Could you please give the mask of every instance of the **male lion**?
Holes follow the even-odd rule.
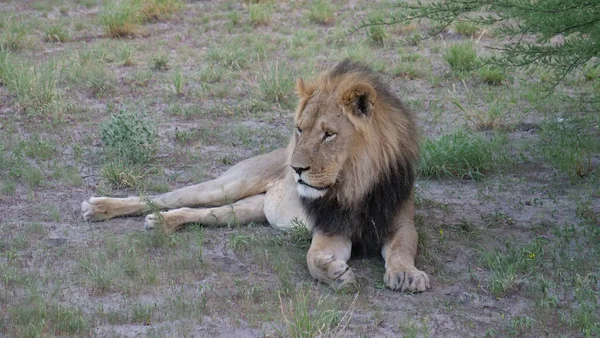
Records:
[[[295,132],[288,146],[238,163],[216,179],[149,198],[150,202],[139,197],[119,198],[93,197],[81,204],[85,221],[99,221],[118,216],[145,213],[156,207],[172,210],[146,216],[145,227],[152,228],[161,222],[169,232],[194,221],[207,225],[226,225],[234,216],[240,223],[267,222],[279,229],[289,229],[294,218],[302,220],[313,233],[312,242],[307,255],[307,265],[312,276],[336,289],[356,284],[356,276],[347,264],[353,247],[367,253],[380,250],[385,260],[385,284],[392,290],[420,292],[430,288],[427,274],[415,268],[414,259],[417,249],[417,234],[414,224],[413,188],[415,179],[413,165],[418,158],[417,130],[414,116],[378,77],[368,67],[345,60],[310,84],[298,79],[297,86],[299,102],[295,118]]]

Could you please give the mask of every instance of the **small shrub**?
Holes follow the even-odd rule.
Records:
[[[47,28],[44,34],[44,37],[47,42],[66,42],[70,40],[70,36],[68,31],[64,26],[60,25],[54,25]]]
[[[452,70],[456,72],[462,72],[471,70],[475,68],[478,64],[478,60],[476,52],[471,42],[467,42],[463,43],[458,43],[453,45],[447,49],[443,56],[445,61],[449,64]]]
[[[101,131],[102,139],[107,157],[124,163],[139,164],[145,164],[150,162],[153,158],[157,150],[156,133],[151,123],[143,115],[120,111],[119,113],[111,115],[110,119],[102,125]]]
[[[334,22],[334,17],[333,8],[330,0],[316,0],[312,2],[310,7],[308,16],[311,21],[321,24],[328,25]]]
[[[249,11],[250,21],[254,26],[263,25],[268,25],[271,18],[272,13],[272,9],[270,5],[266,4],[252,4],[248,6]]]

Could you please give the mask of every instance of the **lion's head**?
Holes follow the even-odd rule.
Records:
[[[412,114],[391,92],[378,76],[368,68],[363,65],[344,60],[330,71],[318,77],[315,81],[306,82],[299,78],[297,85],[299,102],[295,118],[295,134],[290,143],[290,164],[293,169],[299,195],[306,199],[318,199],[327,195],[333,197],[343,206],[350,207],[354,202],[362,199],[382,177],[400,169],[404,171],[412,170],[412,163],[417,159],[418,153],[416,125]]]

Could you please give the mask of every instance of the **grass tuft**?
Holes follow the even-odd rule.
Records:
[[[456,32],[462,35],[468,36],[472,36],[478,32],[479,32],[480,28],[475,23],[466,21],[459,21],[454,24],[454,28]]]
[[[561,171],[567,173],[573,179],[587,177],[593,172],[594,168],[592,161],[593,156],[598,153],[598,149],[600,149],[600,141],[594,137],[592,133],[580,128],[578,123],[572,120],[559,118],[542,124],[540,144],[542,150],[542,154],[547,158],[552,165]]]
[[[250,21],[254,26],[264,25],[268,25],[272,15],[272,9],[271,5],[267,4],[251,4],[248,8],[249,13]]]
[[[110,37],[120,37],[136,35],[141,33],[141,26],[140,25],[143,20],[141,2],[139,1],[117,0],[111,0],[106,2],[101,13],[99,15],[99,19],[100,23],[104,28],[105,33]]]
[[[324,336],[334,336],[335,331],[342,318],[342,313],[334,304],[327,302],[326,298],[321,297],[315,301],[311,299],[311,293],[309,288],[305,287],[300,287],[297,291],[294,300],[290,299],[288,304],[285,304],[281,296],[279,296],[281,315],[285,326],[283,331],[277,330],[279,335],[294,338],[308,338]]]
[[[453,45],[447,49],[443,56],[444,60],[448,63],[453,71],[458,72],[463,72],[467,71],[472,70],[478,65],[478,61],[477,54],[471,42],[465,42],[459,43]]]
[[[62,25],[53,25],[49,27],[48,27],[44,33],[44,35],[45,41],[50,42],[67,42],[71,40],[70,35],[68,30]]]
[[[183,7],[183,2],[180,0],[132,0],[137,6],[140,10],[144,21],[160,21],[165,20],[169,18],[174,14],[180,11]]]
[[[263,98],[268,101],[277,103],[278,105],[290,103],[295,84],[295,75],[286,64],[280,64],[277,60],[273,63],[267,63],[266,68],[259,76],[258,83],[259,89]]]
[[[498,149],[497,145],[493,142],[463,131],[460,131],[455,133],[443,136],[436,140],[425,139],[421,146],[421,161],[417,171],[420,176],[429,178],[433,177],[437,178],[448,177],[468,178],[478,180],[484,177],[485,174],[494,168],[494,162]]]
[[[57,88],[58,79],[55,65],[52,61],[45,64],[31,64],[14,59],[9,52],[0,50],[0,82],[6,85],[9,92],[13,95],[24,110],[33,115],[38,115],[52,110],[58,102],[59,98],[59,92]]]
[[[505,72],[502,68],[494,66],[486,66],[479,69],[479,74],[484,82],[491,85],[500,85],[506,80],[506,76]]]
[[[27,35],[27,29],[22,19],[15,16],[10,15],[5,17],[4,17],[0,23],[0,49],[5,49],[14,51],[22,49],[25,45],[25,39]]]
[[[310,5],[308,16],[310,20],[319,24],[328,25],[333,23],[334,19],[334,12],[333,7],[331,1],[327,0],[314,0]]]

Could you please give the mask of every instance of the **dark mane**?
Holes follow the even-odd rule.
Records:
[[[374,183],[363,197],[351,205],[343,204],[337,199],[337,185],[323,197],[316,199],[301,198],[304,209],[314,225],[313,230],[326,235],[342,235],[352,239],[354,248],[368,254],[374,253],[381,249],[386,238],[390,238],[389,232],[395,230],[390,228],[396,215],[404,202],[411,197],[415,176],[411,161],[404,156],[399,156],[387,167],[372,175],[378,175]],[[328,75],[331,78],[343,77],[349,74],[357,74],[376,90],[378,99],[395,108],[390,114],[405,114],[412,122],[412,116],[397,97],[392,94],[388,86],[369,68],[361,64],[345,60],[332,69]],[[398,149],[405,149],[399,140]],[[342,177],[341,182],[345,181]]]

